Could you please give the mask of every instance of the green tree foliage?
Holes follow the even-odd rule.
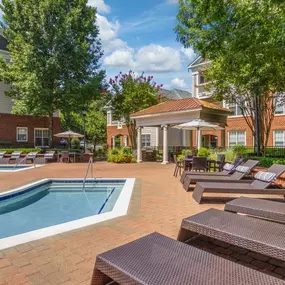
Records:
[[[1,62],[1,77],[10,82],[13,86],[8,93],[16,103],[15,112],[50,116],[50,134],[52,137],[52,115],[56,110],[67,111],[80,111],[86,103],[97,97],[101,89],[101,83],[105,75],[103,71],[100,71],[98,62],[102,55],[98,28],[96,24],[96,9],[86,5],[88,0],[24,0],[3,0],[1,7],[4,13],[3,17],[5,24],[1,23],[5,35],[9,43],[8,47],[12,54],[12,64],[6,65]]]
[[[120,72],[114,79],[110,79],[111,91],[113,97],[110,103],[112,107],[114,115],[118,120],[123,120],[127,126],[131,145],[136,150],[136,138],[137,134],[136,127],[136,122],[130,118],[131,114],[154,105],[160,102],[163,98],[159,96],[158,91],[163,85],[159,85],[153,81],[153,76],[136,75],[134,72],[130,71],[126,75]]]
[[[204,73],[214,87],[215,98],[238,104],[249,126],[255,135],[255,94],[257,94],[260,108],[259,124],[261,130],[259,139],[263,147],[267,144],[275,109],[278,104],[284,104],[282,93],[285,89],[285,59],[284,55],[285,37],[284,29],[285,23],[285,2],[277,0],[228,0],[224,1],[214,0],[179,0],[178,24],[176,30],[178,40],[186,47],[191,47],[204,58],[212,62]]]

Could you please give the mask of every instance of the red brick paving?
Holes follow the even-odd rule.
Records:
[[[89,284],[96,256],[99,253],[133,240],[151,232],[156,231],[176,239],[182,218],[198,213],[211,207],[221,209],[225,206],[217,199],[211,200],[207,203],[198,205],[193,202],[191,194],[184,191],[178,179],[173,177],[173,165],[161,165],[157,163],[127,164],[116,165],[118,164],[97,163],[95,167],[95,177],[135,177],[137,180],[131,201],[128,214],[125,216],[74,231],[68,232],[0,251],[0,285],[16,284],[31,285],[51,285],[55,284],[68,285]],[[87,164],[49,164],[44,167],[15,173],[0,173],[0,193],[44,178],[79,178],[84,176]],[[215,245],[218,249],[216,254],[233,255],[238,253],[245,255],[249,252],[241,253],[242,249],[234,250],[234,248]],[[277,260],[271,260],[271,265],[276,276],[283,276],[284,268],[276,265]],[[258,259],[246,259],[235,255],[230,258],[244,263],[251,264]],[[256,267],[265,265],[258,263]]]

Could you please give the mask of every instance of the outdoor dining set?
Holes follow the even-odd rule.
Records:
[[[195,246],[191,242],[202,237],[204,240],[211,239],[221,244],[227,244],[234,248],[239,248],[239,252],[252,252],[252,254],[266,256],[265,260],[273,260],[277,266],[285,262],[285,203],[254,198],[240,197],[225,204],[224,210],[210,209],[183,219],[176,240],[170,238],[156,232],[121,246],[98,255],[96,259],[91,285],[116,284],[144,284],[169,285],[175,284],[208,285],[242,285],[255,284],[262,285],[285,284],[282,276],[275,273],[270,274],[265,270],[257,270],[252,266],[245,266],[206,249]],[[273,165],[266,171],[259,171],[253,177],[252,172],[259,162],[251,159],[245,162],[243,158],[238,158],[232,163],[224,163],[218,172],[209,172],[208,161],[204,158],[193,157],[176,161],[174,175],[181,173],[180,183],[187,192],[192,191],[192,196],[197,203],[202,203],[203,193],[221,193],[275,195],[285,198],[285,189],[275,183],[278,178],[285,172],[285,165]]]

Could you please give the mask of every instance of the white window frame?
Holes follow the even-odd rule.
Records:
[[[151,147],[151,133],[145,133],[141,134],[141,143],[142,147]],[[148,146],[144,145],[143,142],[143,136],[149,136],[150,138],[149,143],[150,141],[150,145]]]
[[[41,131],[46,130],[50,130],[47,128],[34,128],[34,146],[37,147],[47,147],[43,145],[36,145],[36,130],[43,130]],[[43,140],[43,135],[42,137],[42,142]]]
[[[16,141],[19,142],[28,142],[28,127],[17,127],[16,132]],[[26,129],[26,140],[20,140],[18,136],[19,135],[18,130],[21,129]]]
[[[242,114],[238,115],[237,116],[238,110],[241,108],[239,108],[237,103],[226,103],[225,106],[226,108],[230,109],[230,107],[235,107],[234,115],[229,115],[230,118],[237,117],[243,117],[243,116]]]
[[[244,137],[245,143],[244,141],[244,146],[246,146],[247,139],[246,135],[246,131],[238,130],[230,130],[232,131],[228,131],[228,147],[232,147],[230,145],[230,133],[235,132],[236,134],[236,145],[239,145],[237,139],[237,133],[240,132],[244,132]]]
[[[273,132],[273,141],[274,147],[284,147],[285,145],[285,130],[275,130]],[[283,133],[283,145],[281,146],[276,146],[276,132],[281,132],[282,131]]]

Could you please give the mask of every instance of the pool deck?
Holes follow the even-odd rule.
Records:
[[[0,285],[19,285],[23,284],[44,285],[54,284],[71,285],[89,285],[95,261],[96,254],[100,253],[133,240],[149,233],[156,231],[176,239],[182,218],[187,217],[210,208],[224,209],[224,202],[218,199],[205,199],[204,203],[199,205],[194,202],[190,193],[183,190],[178,178],[173,177],[174,164],[164,165],[158,163],[124,164],[95,163],[95,176],[106,178],[137,178],[129,209],[129,213],[125,216],[74,231],[39,240],[0,251]],[[43,167],[15,173],[0,173],[0,193],[45,178],[80,178],[84,177],[87,164],[65,164],[53,163]]]

